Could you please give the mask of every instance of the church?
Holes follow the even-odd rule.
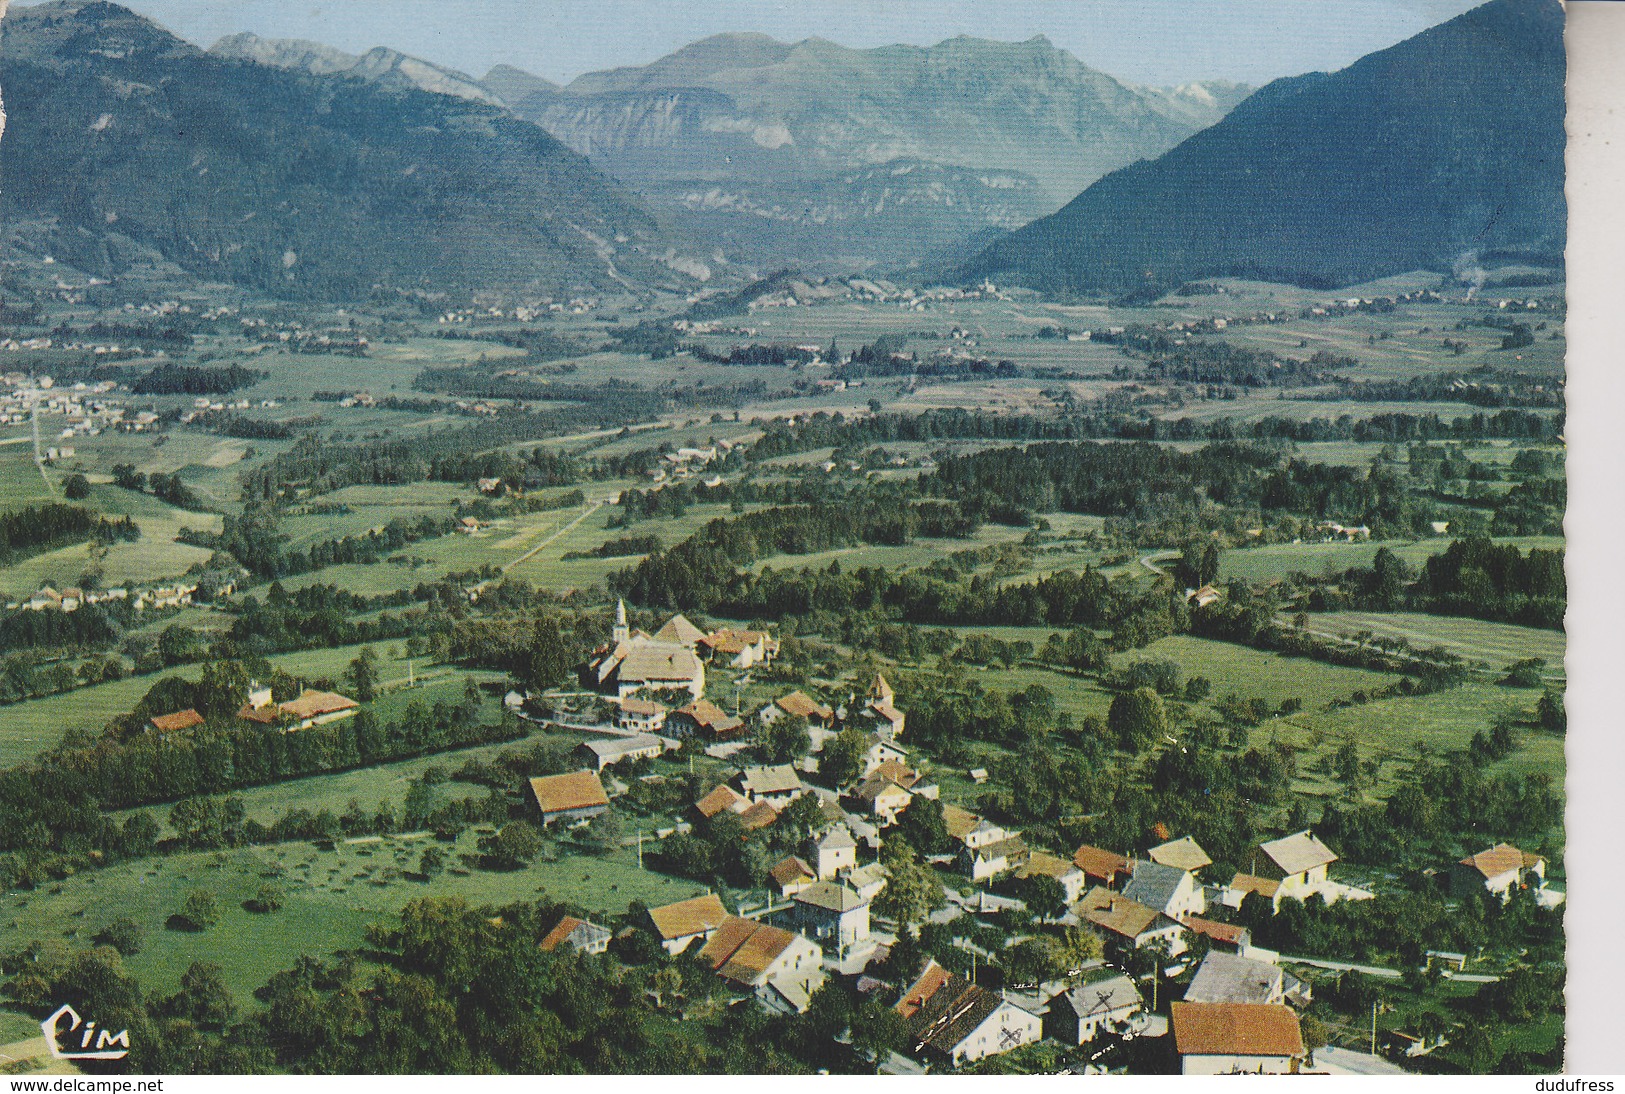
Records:
[[[583,670],[583,686],[620,698],[645,690],[653,691],[685,689],[696,699],[704,696],[706,668],[694,648],[706,634],[680,614],[672,617],[653,635],[629,628],[624,601],[618,601],[610,642],[596,651]]]

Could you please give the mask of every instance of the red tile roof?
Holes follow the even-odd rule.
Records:
[[[1285,1004],[1191,1003],[1177,1001],[1171,1004],[1171,1023],[1177,1051],[1182,1055],[1263,1056],[1293,1057],[1305,1055],[1298,1016]]]
[[[539,943],[539,949],[545,952],[551,952],[566,940],[570,934],[586,922],[573,916],[566,915],[561,918],[559,922]]]
[[[1091,845],[1082,845],[1076,850],[1072,861],[1090,877],[1098,878],[1109,883],[1119,874],[1128,872],[1128,861],[1126,857]]]
[[[706,819],[712,818],[725,811],[739,812],[747,803],[747,799],[727,785],[719,785],[696,802],[694,808]]]
[[[1195,916],[1187,916],[1179,921],[1194,933],[1203,935],[1215,941],[1231,945],[1242,945],[1249,939],[1249,933],[1246,928]]]
[[[154,716],[150,720],[153,727],[161,732],[172,732],[194,728],[204,724],[204,718],[194,709],[188,708],[171,714]]]
[[[932,996],[948,982],[952,974],[933,960],[928,963],[919,977],[905,992],[893,1009],[904,1018],[911,1018],[927,1003]]]

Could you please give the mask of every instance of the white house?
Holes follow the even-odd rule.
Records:
[[[1142,1008],[1142,998],[1132,979],[1117,970],[1103,967],[1089,972],[1075,985],[1049,1001],[1045,1024],[1046,1032],[1063,1044],[1085,1044],[1104,1032],[1120,1028]]]
[[[1097,885],[1072,909],[1081,922],[1099,932],[1110,947],[1119,950],[1134,950],[1160,942],[1166,944],[1169,956],[1177,956],[1187,948],[1188,929],[1157,909],[1149,907]]]
[[[607,767],[624,761],[658,757],[665,751],[666,743],[657,737],[645,733],[627,737],[611,737],[584,741],[575,750],[577,757],[593,771],[600,772]]]
[[[736,777],[735,784],[740,793],[753,802],[766,801],[775,806],[782,807],[799,797],[806,791],[795,770],[790,764],[770,766],[748,766]]]
[[[819,879],[826,880],[834,878],[842,871],[855,867],[857,860],[857,844],[852,834],[845,825],[834,825],[812,844],[812,865]]]
[[[1041,1017],[955,974],[950,974],[933,961],[906,991],[894,1009],[904,1018],[916,1054],[945,1058],[954,1068],[1042,1040],[1043,1028]]]
[[[1131,877],[1122,889],[1123,896],[1157,910],[1176,920],[1189,915],[1200,915],[1207,910],[1203,887],[1190,871],[1145,860],[1135,860],[1130,863]]]
[[[870,902],[845,884],[820,880],[797,893],[792,898],[796,905],[795,916],[798,922],[817,939],[831,941],[838,949],[868,938],[870,933]]]
[[[1252,876],[1278,882],[1275,897],[1276,904],[1289,897],[1303,900],[1322,888],[1328,880],[1329,865],[1339,857],[1307,829],[1301,832],[1259,845],[1260,854],[1254,856]]]
[[[1466,857],[1453,865],[1450,874],[1450,888],[1453,896],[1461,897],[1481,889],[1507,900],[1515,889],[1530,887],[1537,889],[1544,888],[1545,859],[1505,843],[1500,843],[1488,849]]]
[[[642,733],[657,733],[663,726],[669,710],[662,704],[649,700],[629,696],[621,701],[616,723],[618,727]]]
[[[608,929],[566,914],[541,941],[537,947],[545,952],[551,952],[562,945],[587,953],[600,954],[606,952],[612,936]]]
[[[1020,835],[1008,835],[1003,839],[974,846],[967,845],[959,852],[959,868],[974,881],[986,880],[1019,867],[1027,861],[1029,850]]]
[[[705,895],[648,910],[649,920],[664,949],[674,955],[682,953],[695,941],[707,941],[730,916],[719,897],[714,894]]]
[[[1086,883],[1086,873],[1074,863],[1043,851],[1032,851],[1025,862],[1017,869],[1016,878],[1023,879],[1039,875],[1052,877],[1062,885],[1068,905],[1081,899]]]
[[[737,916],[728,916],[709,937],[697,956],[723,979],[741,988],[761,989],[775,982],[785,982],[789,990],[779,992],[781,996],[796,1000],[809,999],[814,988],[808,983],[815,977],[821,982],[822,949],[810,939],[790,931]]]

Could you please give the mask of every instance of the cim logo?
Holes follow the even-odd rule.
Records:
[[[40,1024],[51,1055],[59,1059],[92,1059],[111,1060],[124,1058],[129,1053],[129,1037],[127,1029],[111,1035],[106,1029],[98,1030],[95,1021],[85,1022],[70,1005],[64,1004]],[[59,1038],[67,1035],[68,1047],[64,1048]],[[65,1017],[71,1020],[64,1029],[62,1022]],[[76,1045],[72,1035],[79,1032]]]

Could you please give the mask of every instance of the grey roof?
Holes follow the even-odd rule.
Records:
[[[1185,870],[1146,860],[1137,860],[1132,865],[1132,878],[1121,892],[1124,897],[1160,911],[1166,911],[1187,874]]]
[[[601,758],[612,758],[651,748],[663,749],[664,745],[660,739],[650,735],[640,734],[635,736],[587,740],[577,747],[584,747]]]
[[[1108,978],[1079,984],[1063,994],[1066,1003],[1078,1017],[1083,1018],[1114,1012],[1126,1008],[1140,1006],[1143,1001],[1136,986],[1128,976],[1119,974]]]
[[[1270,963],[1210,949],[1184,995],[1186,1002],[1209,1003],[1242,1003],[1255,1004],[1279,1002],[1286,989],[1284,969]]]
[[[858,909],[870,903],[855,891],[842,884],[823,881],[814,884],[796,894],[792,899],[797,903],[839,913]]]
[[[688,681],[698,678],[703,671],[698,658],[693,651],[682,646],[660,642],[650,642],[631,645],[613,666],[614,675],[620,682],[654,681]]]
[[[834,826],[817,841],[816,846],[819,850],[828,849],[856,848],[857,844],[851,833],[843,823]]]

